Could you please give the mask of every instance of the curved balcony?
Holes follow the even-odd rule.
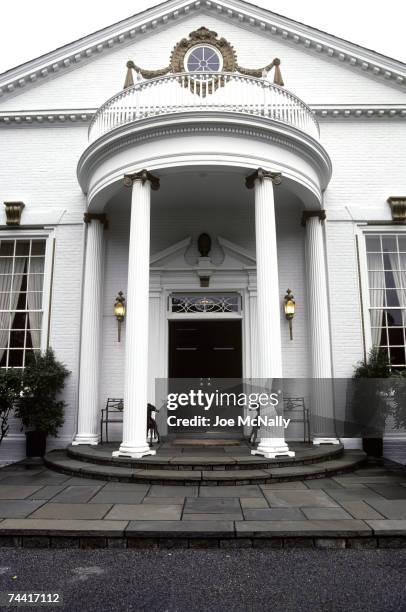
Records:
[[[260,117],[292,126],[318,140],[319,136],[318,124],[310,108],[296,96],[285,89],[273,84],[266,80],[233,73],[216,73],[204,74],[200,72],[170,74],[149,80],[141,81],[110,98],[104,105],[99,108],[91,122],[89,129],[89,141],[91,142],[120,126],[148,118],[171,114],[204,111],[237,113]]]

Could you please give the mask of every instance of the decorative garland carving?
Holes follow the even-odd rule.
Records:
[[[124,89],[130,86],[134,85],[133,72],[131,71],[135,70],[135,72],[139,74],[145,79],[150,79],[165,75],[166,74],[171,71],[171,66],[168,66],[162,69],[154,70],[147,70],[143,69],[138,66],[131,60],[126,63],[127,69],[127,73],[124,85]]]
[[[279,58],[274,58],[271,63],[262,68],[258,69],[247,69],[237,65],[236,70],[242,74],[249,76],[260,78],[269,72],[273,67],[275,68],[274,77],[274,83],[280,86],[284,86],[284,84],[279,66],[281,62]]]
[[[236,71],[237,63],[237,59],[235,51],[233,47],[226,39],[222,38],[218,39],[217,33],[201,26],[198,30],[194,31],[189,34],[189,39],[183,38],[180,42],[176,44],[171,54],[170,61],[171,71],[175,73],[183,72],[187,71],[184,61],[186,53],[193,47],[200,44],[207,44],[217,49],[223,58],[223,72],[232,72]]]
[[[187,53],[192,47],[201,44],[206,44],[216,48],[223,58],[223,63],[222,72],[238,72],[244,75],[260,78],[265,76],[273,68],[275,68],[274,77],[274,83],[281,86],[284,85],[280,69],[280,59],[276,58],[263,68],[255,69],[250,69],[244,68],[238,65],[236,53],[233,46],[224,38],[218,38],[217,33],[203,26],[191,32],[188,39],[184,38],[176,44],[171,53],[169,65],[164,68],[156,70],[146,70],[138,66],[131,60],[127,62],[127,72],[124,85],[124,89],[134,85],[133,70],[145,79],[151,79],[170,73],[182,73],[187,71],[184,61]],[[218,85],[223,86],[225,83],[214,83],[215,90]],[[200,93],[199,87],[195,92]]]

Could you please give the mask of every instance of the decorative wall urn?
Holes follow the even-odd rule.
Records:
[[[22,212],[25,206],[24,202],[18,201],[14,202],[4,202],[5,209],[6,215],[6,225],[11,226],[20,226]]]
[[[392,217],[394,223],[406,223],[406,196],[390,196],[387,201],[391,209]]]
[[[201,233],[198,239],[198,248],[200,255],[198,259],[197,266],[197,273],[200,279],[200,287],[208,287],[210,282],[210,278],[214,272],[216,268],[212,263],[209,254],[211,250],[211,239],[209,235],[205,233]]]

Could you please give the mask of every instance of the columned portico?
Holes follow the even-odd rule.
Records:
[[[328,300],[323,224],[326,215],[324,210],[316,210],[303,212],[302,224],[306,227],[306,258],[309,323],[311,346],[312,405],[313,439],[313,444],[340,444],[335,432],[332,376],[331,345],[329,321]]]
[[[281,173],[266,171],[260,168],[246,179],[246,187],[255,189],[255,225],[256,247],[257,277],[257,309],[258,349],[259,356],[258,365],[258,377],[264,382],[282,378],[282,360],[280,312],[279,281],[274,198],[274,186],[281,183]],[[285,441],[283,428],[275,428],[261,427],[259,433],[260,441],[257,448],[251,453],[262,455],[268,458],[273,458],[281,455],[294,456],[294,452],[290,451]],[[272,406],[265,406],[263,412],[268,416],[274,416],[275,410]]]
[[[122,442],[118,451],[114,452],[112,456],[122,456],[138,458],[148,455],[154,455],[156,451],[151,449],[147,443],[146,436],[148,389],[148,330],[149,308],[149,269],[150,247],[150,213],[151,189],[159,189],[159,179],[145,170],[124,176],[124,184],[132,189],[130,235],[128,270],[126,332],[124,395],[123,433]]]
[[[103,235],[106,224],[106,215],[86,213],[84,217],[87,228],[87,235],[83,294],[82,327],[80,358],[79,400],[77,434],[72,445],[89,444],[98,444],[100,440],[99,423],[99,391],[102,315],[101,310],[102,296],[104,249]]]

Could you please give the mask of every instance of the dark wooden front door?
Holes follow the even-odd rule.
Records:
[[[239,392],[242,375],[242,345],[241,320],[230,320],[196,321],[183,319],[169,322],[169,367],[170,389],[197,389],[201,388],[206,392],[212,392],[216,390]],[[208,416],[207,412],[195,408],[185,407],[176,409],[176,416],[186,418],[193,414]],[[241,428],[237,425],[233,427],[208,427],[206,431],[215,432],[238,432]],[[205,433],[204,428],[197,428],[180,426],[176,428],[170,428],[172,432],[182,432]],[[224,416],[232,414],[237,419],[242,410],[236,407],[224,411]],[[211,420],[215,418],[215,411],[210,411]]]
[[[241,320],[191,321],[184,320],[169,322],[169,378],[240,378],[242,374]]]

